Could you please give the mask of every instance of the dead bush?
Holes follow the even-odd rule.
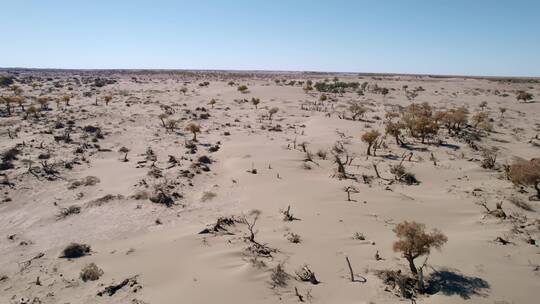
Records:
[[[402,164],[397,164],[399,165],[390,166],[390,172],[394,175],[396,180],[406,183],[408,185],[414,185],[419,184],[419,183],[414,174],[410,172],[408,172]]]
[[[70,243],[62,252],[62,258],[77,258],[82,257],[89,254],[91,252],[91,248],[88,244]]]
[[[511,165],[508,171],[508,176],[511,181],[516,185],[523,186],[532,186],[536,189],[537,193],[535,199],[540,199],[540,158],[535,158],[528,161],[522,159],[518,160]]]
[[[489,169],[494,169],[496,164],[497,154],[497,148],[493,147],[494,148],[483,148],[482,151],[482,168]]]
[[[297,234],[292,232],[288,232],[286,236],[288,241],[292,243],[293,243],[297,244],[301,242],[301,238],[300,235]]]
[[[300,281],[309,282],[315,285],[319,283],[319,282],[316,277],[314,272],[310,269],[308,265],[303,265],[300,269],[295,272],[295,273],[297,277]]]
[[[319,149],[316,153],[316,154],[320,159],[325,160],[326,160],[327,156],[327,151],[325,150]]]
[[[276,267],[271,270],[271,274],[272,288],[279,287],[286,287],[289,279],[290,279],[290,275],[285,272],[283,263],[279,263]]]
[[[83,178],[82,179],[73,181],[68,187],[68,189],[73,189],[77,188],[81,186],[92,186],[98,184],[100,181],[100,179],[94,176],[87,176]]]
[[[57,215],[57,220],[63,219],[71,215],[78,214],[80,213],[81,209],[79,206],[72,205],[66,208],[62,208],[58,214]]]
[[[99,279],[103,274],[103,270],[98,267],[95,263],[91,263],[83,267],[80,273],[80,277],[84,282],[91,281],[95,281]]]
[[[395,291],[397,295],[407,299],[410,299],[414,297],[416,293],[415,287],[417,283],[415,279],[403,274],[402,274],[401,270],[393,271],[395,270],[379,270],[375,271],[375,275],[380,278],[383,282],[391,291]]]

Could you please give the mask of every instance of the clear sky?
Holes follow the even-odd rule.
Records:
[[[140,0],[0,0],[0,67],[81,68],[237,69],[415,73],[471,75],[540,76],[540,0],[397,0],[393,1],[297,0],[194,0],[190,1]]]

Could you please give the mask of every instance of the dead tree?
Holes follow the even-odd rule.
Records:
[[[355,276],[349,259],[347,256],[345,257],[350,273],[351,282],[356,282]],[[365,277],[359,276],[361,277],[361,281],[358,281],[363,283],[367,282],[367,279]]]
[[[341,142],[337,142],[333,147],[331,152],[334,158],[334,162],[337,166],[337,177],[341,179],[344,178],[350,178],[346,171],[346,166],[351,164],[355,157],[347,151]]]
[[[347,201],[353,201],[355,200],[351,200],[351,198],[350,194],[353,193],[359,193],[359,192],[356,187],[352,186],[346,186],[344,189],[344,190],[347,194]]]

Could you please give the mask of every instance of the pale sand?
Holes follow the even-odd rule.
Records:
[[[403,163],[421,181],[419,185],[392,183],[388,165],[400,162],[381,155],[402,155],[404,151],[390,137],[374,157],[366,158],[366,144],[359,138],[368,127],[384,132],[385,104],[409,105],[401,86],[424,87],[415,101],[442,108],[465,105],[474,114],[480,102],[487,101],[489,114],[494,120],[494,131],[476,144],[499,149],[497,164],[511,163],[515,157],[531,158],[540,156],[539,140],[530,140],[540,132],[540,104],[516,102],[515,90],[526,90],[540,97],[539,83],[507,83],[477,79],[396,76],[375,80],[371,77],[340,76],[341,80],[373,83],[392,89],[388,95],[347,93],[336,96],[335,109],[351,100],[371,101],[365,122],[339,119],[335,113],[328,117],[322,112],[301,110],[301,103],[319,99],[317,91],[306,94],[300,86],[275,85],[273,75],[244,78],[219,73],[220,78],[157,74],[138,75],[139,83],[131,81],[131,75],[115,75],[119,82],[99,89],[100,95],[113,94],[111,105],[93,106],[95,97],[82,97],[88,86],[73,85],[74,90],[54,89],[48,96],[75,95],[66,111],[58,110],[53,102],[39,123],[21,119],[21,114],[1,118],[0,152],[25,141],[24,152],[15,163],[16,169],[4,171],[15,186],[0,185],[3,199],[12,198],[0,204],[0,274],[8,277],[0,282],[0,303],[46,303],[299,303],[294,287],[311,303],[395,303],[401,301],[373,272],[382,269],[408,269],[405,260],[392,250],[394,224],[410,219],[441,230],[449,239],[441,251],[432,251],[426,276],[446,268],[462,276],[441,292],[417,297],[420,303],[536,303],[540,280],[540,249],[525,242],[527,234],[540,243],[539,202],[530,202],[498,171],[480,168],[481,154],[442,130],[438,138],[458,148],[421,144],[407,137],[417,147],[425,147],[428,151],[414,151],[413,161]],[[51,129],[56,136],[63,131],[52,128],[54,122],[72,119],[78,127],[100,126],[105,137],[96,143],[111,153],[88,148],[85,162],[69,170],[59,167],[60,180],[39,180],[27,172],[23,159],[32,159],[39,168],[38,154],[50,150],[50,162],[72,159],[77,144],[55,143],[51,134],[42,133]],[[300,147],[293,149],[293,141],[307,143],[308,150],[330,149],[337,140],[345,140],[347,149],[357,156],[348,168],[351,173],[373,176],[372,162],[376,162],[383,179],[374,179],[371,184],[332,177],[336,170],[329,152],[327,161],[314,156],[310,171],[303,168],[305,156]],[[221,216],[240,216],[254,209],[260,210],[256,240],[278,250],[270,258],[258,257],[266,266],[257,267],[247,252],[247,226],[238,223],[230,229],[232,235],[197,234]],[[137,162],[144,160],[147,147],[151,147],[157,157],[155,164],[183,196],[171,209],[145,199],[135,200],[129,196],[146,188],[140,183],[143,178],[151,188],[161,179],[147,176],[152,160],[137,168]],[[322,283],[315,285],[290,278],[286,287],[271,288],[270,270],[282,261],[290,275],[307,263]],[[197,121],[202,127],[196,154],[186,154],[185,141],[192,137],[183,129],[196,107],[206,107],[211,118]],[[513,222],[488,216],[477,202],[484,200],[491,209],[502,200],[505,213],[526,216],[526,233],[512,232]],[[58,258],[63,248],[72,241],[90,244],[93,252],[88,256],[71,260]],[[191,181],[179,174],[202,154],[211,157],[210,171],[197,174]],[[136,292],[126,286],[112,296],[97,297],[97,291],[135,275],[142,288]],[[173,107],[175,119],[185,118],[174,132],[166,132],[158,117],[164,105]],[[98,281],[82,282],[78,275],[82,267],[94,261],[105,273]],[[71,180],[97,176],[101,181],[95,185],[68,189]],[[60,220],[55,219],[60,207],[81,206],[81,212]],[[350,257],[355,273],[368,279],[366,283],[350,282],[345,256]],[[524,211],[507,201],[513,194],[533,205],[534,211]],[[25,96],[36,96],[53,85],[47,81],[41,89],[23,85]],[[108,194],[124,196],[94,207],[87,203]],[[343,187],[354,184],[360,193],[351,194],[355,202],[347,202]],[[280,211],[288,206],[299,221],[284,222]],[[71,135],[76,142],[95,144],[79,129]],[[233,100],[253,97],[262,99],[256,111],[251,103],[238,103]],[[290,79],[318,81],[325,77],[290,74]],[[273,106],[280,108],[272,122],[261,118]],[[290,243],[285,236],[289,231],[301,235],[300,244]],[[247,85],[250,92],[242,95],[228,80]],[[40,253],[45,253],[22,271],[20,263]],[[167,170],[169,154],[178,158],[179,164]],[[127,162],[122,162],[123,154],[116,151],[124,146],[130,149]],[[514,244],[502,245],[493,241],[500,235]],[[9,139],[6,129],[19,129],[17,138]],[[209,153],[207,145],[221,144],[218,152]],[[352,239],[355,232],[364,233],[366,241]],[[187,94],[180,93],[184,81],[190,81]],[[203,200],[203,192],[213,192],[215,197]],[[278,123],[284,132],[267,130]],[[494,95],[494,90],[509,94],[508,98]],[[212,110],[208,103],[212,97],[218,101]],[[197,85],[206,79],[211,83],[207,88]],[[500,106],[509,110],[499,119]],[[432,152],[437,160],[436,167],[430,159]],[[383,261],[374,260],[378,250]],[[254,167],[258,174],[246,172]],[[39,276],[41,287],[34,283]]]

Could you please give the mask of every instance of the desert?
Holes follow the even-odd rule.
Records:
[[[540,79],[532,77],[479,77],[352,73],[187,70],[74,70],[1,68],[0,73],[0,303],[9,303],[365,303],[534,303],[540,283],[540,111],[537,100],[540,95]]]

